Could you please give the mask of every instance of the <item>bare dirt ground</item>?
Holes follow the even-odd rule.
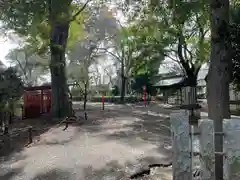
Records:
[[[172,110],[170,107],[149,106],[146,108],[140,105],[114,105],[106,104],[104,112],[99,104],[90,104],[88,111],[88,120],[81,125],[71,125],[64,131],[62,126],[58,126],[54,123],[44,122],[46,123],[31,123],[35,130],[35,142],[29,147],[23,147],[27,142],[25,131],[25,141],[20,141],[19,137],[12,141],[12,149],[7,152],[7,148],[0,149],[1,164],[0,171],[0,179],[7,180],[127,180],[133,173],[150,164],[160,163],[167,164],[171,161],[172,154],[170,145],[169,114]],[[171,179],[171,168],[162,168],[153,175],[139,179],[154,180]],[[76,111],[77,116],[84,117],[83,112],[80,110]],[[74,103],[75,108],[81,108],[80,104]],[[19,144],[17,149],[14,144]]]

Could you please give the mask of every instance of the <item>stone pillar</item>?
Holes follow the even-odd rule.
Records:
[[[171,123],[172,138],[173,158],[173,180],[191,180],[191,175],[190,171],[191,163],[190,153],[189,132],[189,124],[188,115],[187,111],[183,110],[173,112],[170,117]]]
[[[198,124],[194,124],[193,126],[192,124],[190,129],[191,135],[191,140],[190,145],[192,145],[191,152],[192,152],[191,156],[192,166],[191,165],[192,169],[191,173],[192,175],[192,179],[194,179],[194,175],[199,174],[196,172],[200,172],[200,165],[198,156],[196,154],[200,153],[199,142],[199,132],[200,132]]]
[[[200,134],[199,138],[200,148],[200,155],[201,171],[200,175],[202,179],[203,180],[213,180],[215,179],[214,174],[214,164],[215,158],[214,149],[214,125],[212,120],[206,119],[201,119],[199,122],[199,128]]]
[[[224,174],[225,180],[239,180],[240,178],[240,143],[239,139],[240,135],[240,120],[234,119],[223,120],[224,141],[224,146],[223,148],[226,153],[224,159]]]

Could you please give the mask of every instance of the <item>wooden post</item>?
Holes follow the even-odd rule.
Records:
[[[4,124],[4,130],[3,134],[6,135],[10,132],[8,131],[9,129],[8,118],[7,113],[9,112],[5,111],[3,112],[4,116],[3,120]]]
[[[189,134],[189,123],[188,114],[186,110],[181,110],[175,112],[171,114],[170,118],[171,124],[172,137],[173,141],[172,140],[173,154],[173,180],[191,180],[191,173],[190,169],[191,165],[190,151]]]
[[[104,96],[102,96],[102,110],[106,109],[105,108],[104,106],[105,106],[104,100]]]
[[[201,166],[201,176],[202,180],[213,180],[215,179],[214,174],[215,159],[214,148],[214,129],[213,120],[206,119],[202,119],[199,121],[200,139],[200,154],[201,154],[200,158]]]
[[[240,133],[240,121],[237,119],[228,119],[223,121],[224,141],[224,147],[223,145],[224,153],[224,174],[225,180],[239,180],[240,178],[240,143],[239,139]]]
[[[29,127],[28,130],[28,134],[29,144],[31,144],[33,140],[32,139],[32,127]]]
[[[144,104],[146,108],[147,102],[147,96],[146,87],[144,87]]]
[[[10,99],[9,108],[9,124],[12,124],[13,119],[14,115],[14,103],[12,98]]]
[[[45,113],[44,112],[44,94],[42,89],[41,92],[41,108],[40,108],[41,110],[41,114]]]
[[[25,115],[24,113],[25,111],[24,110],[25,106],[23,105],[21,105],[21,120],[23,120]]]

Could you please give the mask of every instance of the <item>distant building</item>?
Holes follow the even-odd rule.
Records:
[[[181,73],[176,72],[173,72],[169,73],[159,74],[158,77],[160,80],[154,85],[158,90],[159,94],[162,95],[164,101],[169,101],[169,97],[171,97],[172,104],[173,103],[181,104],[183,103],[185,104],[191,101],[192,96],[188,93],[192,93],[188,87],[189,82],[187,80]],[[206,96],[206,85],[205,78],[207,74],[208,70],[204,68],[200,70],[197,79],[197,85],[196,89],[198,98],[205,98]]]

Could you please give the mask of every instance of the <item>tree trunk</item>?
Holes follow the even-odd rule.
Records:
[[[4,123],[3,118],[4,118],[2,109],[0,112],[0,121],[1,131],[4,132]]]
[[[65,58],[65,52],[68,35],[69,24],[54,24],[52,28],[51,39],[50,49],[51,51],[51,59],[50,66],[51,74],[52,96],[52,113],[54,117],[56,117],[60,118],[65,117],[69,115],[68,94],[67,80],[66,75],[65,69],[66,65]]]
[[[88,93],[87,95],[87,83],[84,83],[84,111],[86,111],[87,97]]]
[[[67,43],[70,24],[71,13],[70,9],[72,0],[48,0],[49,22],[51,27],[50,38],[50,50],[51,54],[50,67],[51,76],[52,96],[52,111],[53,117],[61,118],[70,115],[68,91],[66,73],[66,69],[65,54]],[[61,4],[61,6],[58,5]]]
[[[124,65],[124,60],[122,60],[121,65],[121,103],[124,103],[125,92],[126,88],[126,82],[125,74],[124,70],[125,72]]]
[[[88,88],[88,82],[85,82],[84,85],[84,116],[86,121],[87,119],[87,115],[86,108],[87,102]]]
[[[229,99],[229,89],[231,66],[231,59],[229,56],[229,49],[228,40],[229,32],[228,34],[229,18],[229,0],[211,0],[211,48],[210,65],[208,74],[207,79],[207,94],[208,110],[208,114],[209,118],[214,120],[214,126],[215,132],[223,132],[222,121],[225,118],[230,118]],[[216,175],[215,179],[219,180],[223,180],[223,156],[215,154],[215,169]],[[223,137],[215,134],[215,151],[219,152],[223,152]]]
[[[7,118],[7,113],[5,110],[3,113],[3,133],[4,135],[8,134],[8,131],[9,127],[8,129],[9,124],[8,123],[8,118],[7,120],[8,116]]]
[[[184,90],[185,94],[184,92],[185,96],[184,99],[183,104],[196,104],[197,102],[197,77],[198,73],[190,73],[192,74],[188,75],[187,80],[189,84],[188,85],[190,86],[185,87],[185,92]]]
[[[14,115],[14,100],[12,99],[10,99],[9,104],[9,124],[12,124],[12,122]]]
[[[121,90],[121,103],[124,103],[125,93],[126,88],[125,83],[126,85],[126,81],[125,77],[122,77]]]

